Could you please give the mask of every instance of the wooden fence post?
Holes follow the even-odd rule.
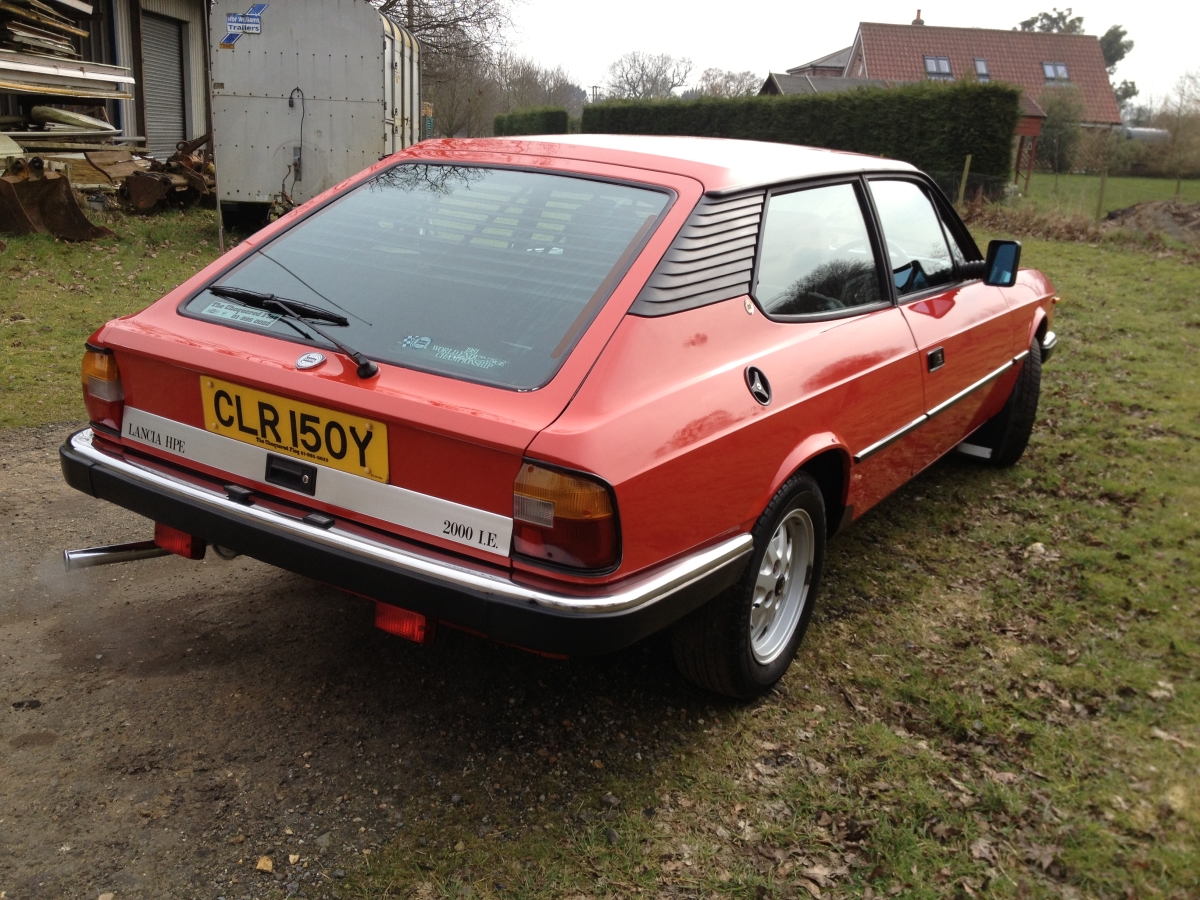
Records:
[[[1102,171],[1099,189],[1099,194],[1095,217],[1097,224],[1102,220],[1104,199],[1108,170],[1106,166]]]
[[[958,191],[957,204],[960,209],[963,205],[966,187],[972,158],[972,154],[967,154],[965,161],[963,172]]]

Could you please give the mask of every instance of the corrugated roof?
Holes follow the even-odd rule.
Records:
[[[851,90],[860,87],[875,87],[886,88],[891,86],[889,82],[880,79],[850,78],[823,76],[795,75],[779,73],[770,73],[760,93],[775,93],[788,95],[830,93]],[[771,91],[770,85],[776,89]]]
[[[838,51],[787,70],[787,74],[796,74],[807,68],[816,67],[839,68],[844,69],[848,63],[852,47],[847,47]]]
[[[1098,38],[1094,36],[966,28],[902,25],[862,22],[854,46],[861,44],[869,77],[901,81],[925,81],[924,56],[949,57],[953,78],[974,78],[974,58],[986,58],[991,80],[1022,86],[1034,101],[1044,101],[1044,91],[1059,89],[1054,85],[1046,85],[1042,62],[1063,63],[1067,66],[1071,84],[1079,89],[1086,106],[1085,122],[1115,124],[1121,123],[1120,112],[1110,84]]]

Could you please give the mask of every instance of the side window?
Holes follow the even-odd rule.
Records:
[[[870,181],[872,194],[880,220],[890,261],[897,293],[902,296],[952,282],[955,276],[951,254],[937,214],[929,198],[917,184],[908,181],[890,180]]]
[[[830,312],[870,305],[880,301],[879,279],[874,256],[855,187],[850,184],[840,184],[772,195],[767,208],[755,288],[755,297],[768,314],[784,316]]]

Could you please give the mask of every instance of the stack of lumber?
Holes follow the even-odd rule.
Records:
[[[78,0],[0,0],[0,48],[16,51],[68,59],[80,59],[75,39],[89,37],[88,31],[77,26],[69,15],[70,11],[91,15],[92,7]]]

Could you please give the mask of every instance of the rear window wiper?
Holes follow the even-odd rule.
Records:
[[[241,288],[225,286],[209,286],[208,291],[217,296],[238,301],[248,306],[279,314],[304,323],[356,362],[358,376],[365,379],[376,375],[379,370],[377,365],[358,351],[332,336],[317,325],[316,321],[344,327],[350,324],[348,319],[341,314],[302,302]]]

